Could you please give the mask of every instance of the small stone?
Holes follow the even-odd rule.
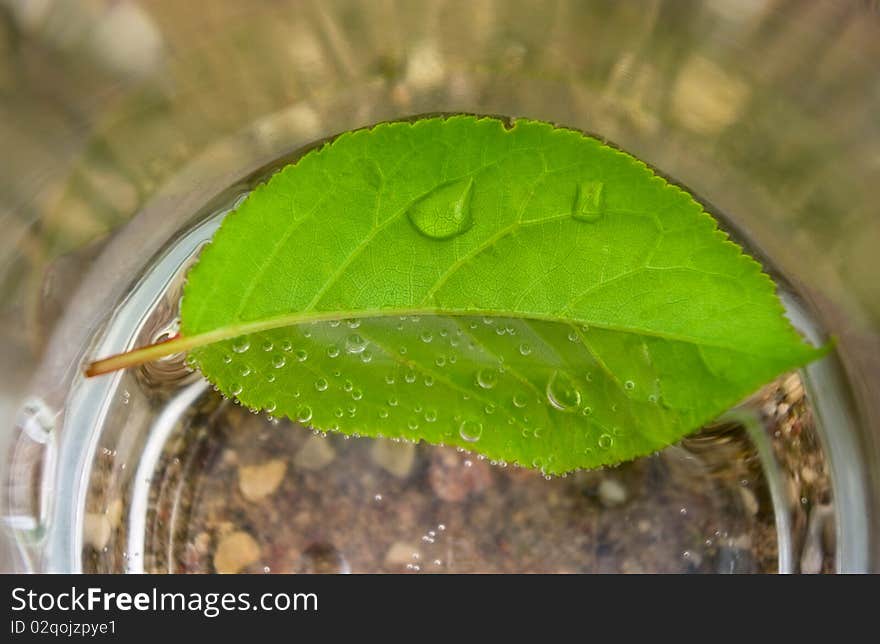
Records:
[[[193,546],[196,551],[201,555],[205,554],[209,551],[211,539],[209,534],[203,531],[196,536],[193,542]]]
[[[244,466],[239,466],[239,488],[245,499],[254,502],[258,501],[272,494],[279,486],[283,480],[287,466],[286,462],[281,459],[274,459],[258,465]]]
[[[297,468],[308,470],[318,470],[326,466],[334,460],[336,454],[334,449],[327,438],[313,435],[306,442],[296,455],[293,462]]]
[[[106,516],[111,526],[115,528],[119,526],[121,522],[123,509],[123,504],[121,499],[117,498],[109,504],[105,513]]]
[[[759,503],[754,493],[749,488],[740,487],[739,490],[743,506],[748,515],[752,516],[757,515],[759,508]]]
[[[83,534],[85,541],[99,551],[106,547],[111,537],[112,529],[111,523],[106,514],[100,513],[87,513],[84,518],[83,530]]]
[[[260,548],[256,541],[245,531],[236,531],[224,536],[219,543],[213,558],[214,567],[217,573],[224,574],[235,574],[258,560],[260,556]]]
[[[302,553],[298,570],[298,574],[349,574],[351,570],[348,562],[344,556],[333,544],[325,542],[317,542],[309,545]]]
[[[384,561],[386,566],[391,567],[400,567],[412,562],[420,557],[420,553],[417,547],[409,543],[397,541],[391,545],[386,554]]]
[[[620,572],[624,574],[644,574],[648,572],[641,564],[638,560],[628,558],[623,560],[620,567]]]
[[[238,462],[238,455],[236,451],[228,448],[223,451],[222,456],[223,463],[230,466],[235,466]]]
[[[415,444],[403,442],[398,443],[387,440],[375,440],[371,449],[371,456],[374,462],[386,471],[396,477],[402,479],[408,476],[412,469],[415,459]]]
[[[429,481],[432,489],[437,496],[444,501],[455,502],[461,502],[470,495],[478,493],[486,489],[491,483],[491,473],[488,464],[483,460],[467,458],[449,449],[434,452],[428,474]]]
[[[628,497],[626,488],[617,480],[613,478],[604,478],[601,482],[598,488],[598,494],[600,502],[606,507],[614,507],[619,506],[625,503]]]
[[[816,482],[818,478],[818,474],[813,469],[808,466],[804,466],[801,470],[801,479],[807,484],[812,484]]]

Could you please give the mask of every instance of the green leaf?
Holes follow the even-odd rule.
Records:
[[[823,354],[804,342],[785,318],[770,278],[722,232],[696,201],[632,157],[580,133],[536,121],[516,120],[509,129],[498,119],[458,116],[385,124],[345,134],[277,173],[229,215],[190,273],[182,304],[182,335],[196,345],[190,357],[222,392],[250,407],[286,416],[319,429],[458,445],[503,462],[515,462],[554,473],[609,464],[656,451],[717,416],[770,379]]]

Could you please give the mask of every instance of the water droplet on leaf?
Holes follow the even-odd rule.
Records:
[[[584,181],[578,187],[572,213],[573,218],[577,220],[591,223],[600,219],[604,213],[604,184],[599,181]]]
[[[580,405],[581,399],[581,394],[575,382],[565,372],[559,371],[554,371],[547,383],[546,390],[547,398],[551,405],[557,409],[563,411],[572,411]]]
[[[482,424],[478,422],[470,420],[464,420],[459,427],[459,434],[464,441],[475,442],[479,440],[482,434],[483,428]]]
[[[470,203],[473,185],[473,178],[467,178],[443,184],[437,187],[411,204],[407,212],[407,216],[414,227],[422,234],[432,239],[442,240],[451,238],[461,234],[472,226]]]
[[[351,334],[346,340],[346,352],[353,354],[360,354],[367,348],[367,342],[360,334]]]
[[[498,374],[497,370],[490,368],[483,368],[477,374],[477,384],[484,389],[490,389],[494,388],[498,381]]]

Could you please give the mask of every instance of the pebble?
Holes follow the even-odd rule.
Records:
[[[812,485],[818,480],[819,476],[813,469],[808,466],[804,466],[801,470],[801,479],[807,484]]]
[[[217,546],[213,560],[214,567],[217,573],[224,574],[235,574],[257,561],[260,556],[260,548],[256,541],[245,531],[236,531],[228,534],[221,539]]]
[[[478,493],[490,486],[492,480],[489,465],[484,461],[468,458],[450,450],[441,450],[433,453],[428,474],[429,483],[433,492],[442,500],[452,502],[461,502],[470,495]],[[465,467],[465,461],[471,462],[471,466]]]
[[[390,474],[400,479],[406,478],[411,471],[415,460],[415,444],[403,442],[398,443],[386,440],[375,440],[371,449],[371,456],[374,462]]]
[[[351,570],[348,562],[342,553],[333,544],[326,542],[314,542],[303,551],[298,572],[302,574],[349,574]]]
[[[105,514],[112,527],[116,528],[121,524],[123,509],[123,504],[121,499],[117,498],[109,504]]]
[[[334,449],[327,438],[313,435],[309,437],[303,446],[298,452],[294,458],[294,465],[298,468],[309,470],[318,470],[324,467],[330,463],[335,459],[336,454]]]
[[[393,567],[405,566],[407,564],[412,562],[421,556],[417,547],[412,544],[401,541],[395,541],[390,547],[386,553],[384,560],[386,566]],[[414,554],[420,556],[415,558],[413,556]]]
[[[749,488],[740,487],[739,490],[743,505],[744,508],[748,515],[753,516],[757,515],[759,508],[759,503],[754,493]]]
[[[603,506],[608,507],[615,507],[624,504],[627,500],[628,496],[626,488],[617,480],[613,478],[604,478],[601,482],[598,488],[598,493],[599,499]]]
[[[99,551],[106,547],[109,542],[111,536],[112,530],[111,522],[105,514],[101,513],[87,513],[84,518],[83,530],[83,534],[85,541]]]
[[[283,459],[274,459],[261,464],[246,466],[239,466],[238,478],[239,488],[244,498],[253,502],[259,501],[273,493],[280,486],[286,472],[287,464]]]

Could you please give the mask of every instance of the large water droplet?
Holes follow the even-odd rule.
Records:
[[[470,420],[464,420],[459,427],[459,434],[464,441],[475,442],[479,440],[482,434],[483,428],[482,423]]]
[[[590,222],[594,222],[601,218],[604,213],[604,184],[599,181],[584,181],[578,187],[572,213],[573,218],[580,221]]]
[[[272,363],[275,368],[283,368],[286,364],[286,360],[283,355],[277,354],[272,358]]]
[[[327,379],[321,378],[315,381],[315,389],[320,392],[323,392],[327,390],[329,385]]]
[[[498,381],[498,371],[492,368],[484,368],[479,371],[476,376],[477,382],[482,389],[491,389],[495,387]]]
[[[296,414],[296,420],[301,423],[308,422],[312,417],[312,411],[311,407],[306,405],[298,407]]]
[[[295,359],[299,362],[305,362],[308,358],[308,352],[303,349],[299,349],[294,353]]]
[[[407,212],[408,219],[420,233],[430,238],[441,240],[451,238],[464,232],[472,226],[470,204],[473,185],[473,178],[467,178],[442,184],[411,204]]]
[[[602,434],[598,440],[598,445],[601,449],[605,450],[610,449],[613,445],[614,440],[612,436],[608,434]]]
[[[367,341],[359,334],[350,334],[346,340],[346,352],[353,354],[360,354],[367,348]]]
[[[248,351],[250,347],[249,341],[247,337],[242,337],[234,340],[232,347],[233,351],[240,354]]]
[[[548,381],[546,388],[546,393],[548,401],[557,409],[563,411],[572,411],[578,407],[581,401],[581,394],[576,384],[569,375],[564,372],[559,371],[555,371]]]

